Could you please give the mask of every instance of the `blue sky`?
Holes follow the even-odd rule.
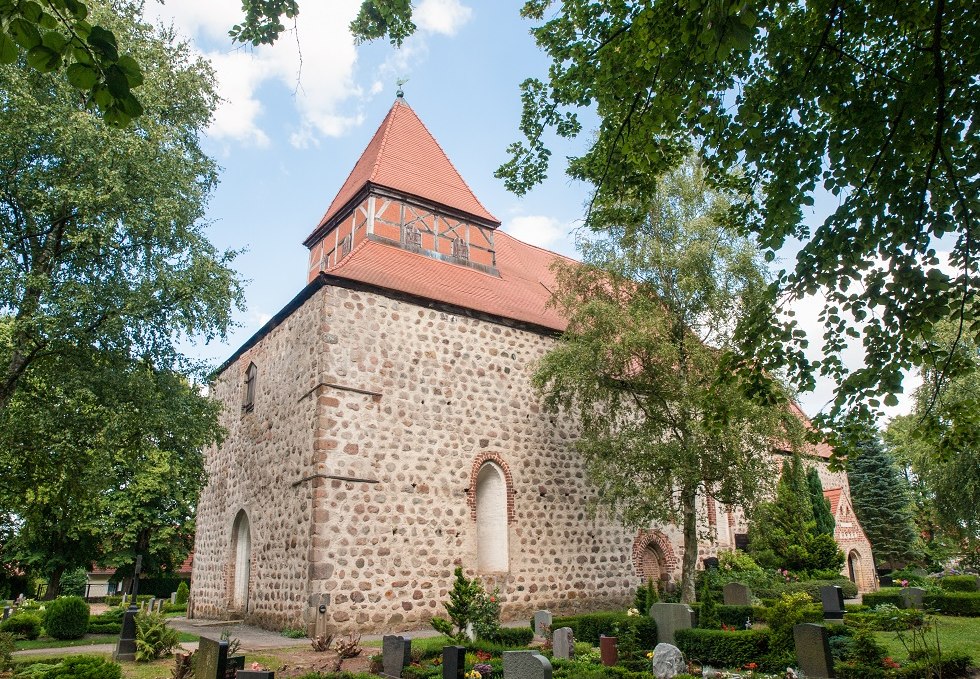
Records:
[[[356,46],[347,29],[361,0],[304,0],[296,26],[271,47],[249,48],[233,45],[226,31],[242,17],[239,0],[166,0],[165,4],[147,2],[147,18],[173,25],[214,66],[223,100],[203,146],[222,166],[221,181],[209,205],[210,237],[218,248],[245,249],[235,264],[247,281],[247,308],[227,342],[193,346],[188,353],[218,363],[229,355],[305,286],[308,254],[301,241],[312,231],[394,100],[398,78],[406,78],[405,98],[429,128],[483,204],[502,221],[503,229],[528,242],[574,256],[572,232],[581,218],[589,188],[564,176],[564,157],[580,153],[589,137],[587,130],[578,141],[553,140],[554,163],[548,180],[522,199],[508,193],[492,173],[506,158],[506,146],[519,138],[519,83],[528,76],[545,77],[548,63],[529,35],[530,24],[518,16],[519,3],[479,3],[461,0],[419,0],[414,4],[418,31],[399,51],[385,43]],[[822,380],[814,393],[801,395],[802,406],[811,416],[821,409],[831,396],[832,385]],[[813,303],[797,308],[803,327],[819,332]],[[894,413],[907,411],[905,400]]]

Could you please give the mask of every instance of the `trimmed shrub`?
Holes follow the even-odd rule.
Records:
[[[48,635],[54,639],[65,640],[81,638],[86,633],[89,624],[90,608],[81,597],[71,596],[67,597],[61,597],[50,602],[46,608],[44,618],[44,627]]]
[[[12,660],[12,654],[15,649],[15,639],[13,634],[6,632],[0,632],[0,672],[10,669],[13,665]]]
[[[111,608],[100,614],[95,616],[89,616],[88,633],[93,634],[118,634],[121,630],[124,610],[120,608]]]
[[[189,589],[187,581],[181,581],[176,590],[175,604],[186,606],[189,596]]]
[[[927,595],[924,599],[925,606],[931,610],[937,610],[945,615],[971,617],[980,617],[980,592],[970,592],[950,591],[937,595]]]
[[[166,601],[163,605],[162,612],[167,613],[186,613],[187,608],[187,604],[173,604]]]
[[[970,575],[951,575],[939,578],[938,583],[942,589],[951,592],[978,592],[978,581],[976,576]]]
[[[122,675],[120,665],[101,656],[85,655],[70,656],[41,672],[31,672],[32,679],[121,679]]]
[[[901,588],[893,588],[882,588],[876,592],[865,593],[862,598],[864,605],[871,608],[881,605],[888,604],[898,607],[902,606]]]
[[[644,648],[653,648],[657,643],[656,623],[650,618],[646,616],[629,616],[624,613],[614,612],[601,612],[553,619],[552,629],[567,627],[572,628],[576,641],[584,641],[597,645],[601,635],[610,636],[616,636],[625,626],[635,630],[637,642]]]
[[[525,647],[529,645],[533,639],[534,635],[533,629],[529,627],[508,628],[500,626],[488,640],[503,646],[514,647]]]
[[[122,601],[122,595],[109,595],[104,598],[104,603],[111,607],[115,607],[120,605]]]
[[[782,593],[806,592],[816,602],[821,602],[820,588],[824,586],[839,586],[842,588],[844,597],[850,599],[855,598],[858,592],[856,584],[848,579],[843,577],[827,580],[811,580],[785,583],[782,587]]]
[[[745,630],[730,632],[705,629],[683,629],[675,632],[675,643],[688,659],[704,664],[729,668],[740,668],[749,663],[761,663],[769,650],[769,634],[761,630]]]
[[[36,640],[40,634],[42,624],[40,616],[34,613],[21,612],[0,623],[0,632],[8,632],[16,637],[20,637],[28,640]]]

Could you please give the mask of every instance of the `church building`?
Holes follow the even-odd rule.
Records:
[[[547,303],[556,283],[549,267],[559,255],[520,241],[499,230],[500,222],[476,197],[411,107],[399,96],[305,244],[310,254],[306,287],[216,371],[211,393],[224,404],[221,422],[229,434],[222,445],[205,451],[208,482],[199,501],[189,616],[201,618],[239,618],[271,629],[289,627],[387,632],[422,627],[443,609],[457,564],[500,592],[504,619],[526,618],[537,608],[560,614],[616,608],[631,603],[636,587],[648,578],[679,581],[682,541],[676,526],[653,526],[637,532],[586,510],[594,494],[574,447],[575,423],[545,411],[530,382],[537,362],[552,348],[567,322]],[[702,546],[702,559],[742,543],[746,527],[741,513],[707,498],[703,513],[714,540]],[[875,587],[871,547],[852,514],[844,546],[850,575],[864,591]],[[815,449],[811,458],[838,510],[849,507],[846,475],[828,471],[826,450]]]

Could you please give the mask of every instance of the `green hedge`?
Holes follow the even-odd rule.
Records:
[[[749,663],[761,663],[769,648],[769,633],[762,630],[744,630],[732,632],[700,629],[683,629],[675,632],[675,644],[684,653],[686,658],[704,664],[729,668],[740,668]]]
[[[41,616],[35,613],[27,612],[20,612],[0,623],[0,631],[10,633],[17,637],[21,637],[28,640],[34,640],[39,637],[42,625]]]
[[[960,653],[954,653],[943,656],[937,669],[935,660],[931,663],[923,659],[911,662],[897,669],[890,669],[886,671],[884,667],[870,666],[852,661],[835,663],[834,669],[838,679],[882,679],[886,677],[900,679],[931,679],[937,676],[950,678],[967,676],[968,669],[972,664],[972,658],[968,655]]]
[[[502,627],[488,640],[509,647],[526,647],[532,642],[534,635],[533,628],[527,627],[510,628]]]
[[[754,622],[764,622],[766,611],[765,607],[759,606],[746,606],[724,605],[718,604],[716,608],[720,622],[723,624],[734,627],[738,629],[744,629],[746,619],[750,619]],[[700,617],[700,603],[694,603],[690,605]]]
[[[978,581],[976,576],[972,575],[951,575],[940,578],[938,582],[941,588],[950,592],[978,592]]]
[[[938,595],[928,595],[924,597],[924,604],[928,610],[934,610],[946,615],[970,617],[980,617],[980,592],[967,592],[951,591]]]
[[[884,604],[890,604],[898,607],[902,606],[901,588],[893,587],[885,587],[876,592],[865,593],[862,598],[864,605],[871,608]]]
[[[646,616],[628,616],[624,613],[614,612],[600,612],[567,617],[554,618],[551,626],[552,630],[567,627],[572,628],[575,640],[598,644],[600,635],[614,636],[625,626],[633,628],[636,634],[638,644],[642,647],[653,648],[657,643],[656,623],[650,618]]]

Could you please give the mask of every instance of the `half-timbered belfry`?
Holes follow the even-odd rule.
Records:
[[[365,632],[418,628],[443,611],[456,564],[501,590],[503,616],[512,620],[544,607],[558,614],[612,608],[631,602],[636,587],[647,578],[677,579],[683,550],[680,532],[671,525],[631,531],[604,517],[591,518],[586,508],[594,494],[574,446],[575,422],[544,411],[530,383],[535,366],[567,324],[548,303],[555,281],[551,266],[559,255],[521,242],[498,229],[500,222],[481,204],[413,110],[399,97],[305,244],[310,252],[307,286],[218,369],[211,391],[224,405],[225,443],[206,452],[208,480],[199,504],[189,615],[204,618],[240,617],[265,627],[350,628]],[[715,539],[702,545],[701,559],[735,547],[745,534],[741,512],[704,497],[705,528]],[[875,585],[870,548],[855,520],[847,525],[848,573],[865,588]],[[810,460],[836,498],[849,497],[846,476],[827,469],[827,450],[814,449]]]

